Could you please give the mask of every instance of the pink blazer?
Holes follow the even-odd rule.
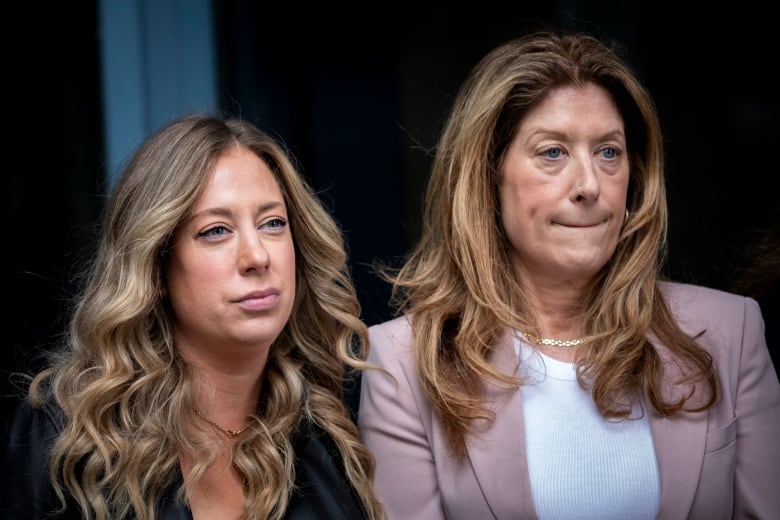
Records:
[[[756,300],[697,286],[665,282],[662,287],[681,326],[712,353],[723,393],[716,407],[707,412],[666,420],[651,413],[651,426],[661,482],[660,519],[780,519],[780,385],[766,345],[764,322]],[[410,352],[411,332],[406,318],[402,317],[370,327],[370,360],[389,371],[395,381],[379,371],[366,371],[363,376],[358,422],[362,438],[376,458],[376,488],[392,520],[485,519],[517,520],[537,518],[532,500],[525,449],[521,392],[488,392],[488,401],[497,414],[493,426],[468,443],[468,458],[462,459],[451,455],[439,423],[418,384]],[[493,365],[514,370],[516,362],[509,334],[494,354]],[[662,356],[666,347],[657,345]]]

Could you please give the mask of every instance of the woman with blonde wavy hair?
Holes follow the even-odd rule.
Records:
[[[488,53],[469,74],[455,99],[438,144],[426,194],[421,238],[399,270],[384,270],[392,285],[400,316],[369,328],[370,361],[387,370],[364,372],[358,421],[362,439],[376,457],[376,491],[391,519],[673,519],[775,518],[780,508],[780,386],[767,349],[762,313],[756,300],[731,293],[664,279],[662,269],[666,252],[667,214],[662,133],[653,100],[621,56],[621,50],[587,34],[541,31],[507,42]]]
[[[52,353],[49,365],[31,380],[27,397],[6,420],[3,437],[0,517],[11,518],[369,519],[382,518],[382,508],[372,494],[373,458],[361,443],[341,391],[346,376],[365,367],[366,332],[348,268],[342,233],[279,143],[247,121],[194,114],[172,121],[145,141],[127,164],[107,204],[99,248],[75,308],[64,348]]]

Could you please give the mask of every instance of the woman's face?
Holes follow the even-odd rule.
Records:
[[[502,223],[511,245],[511,256],[515,273],[524,283],[545,285],[582,287],[603,267],[615,250],[624,218],[629,177],[629,168],[623,120],[609,94],[602,88],[589,84],[583,87],[566,86],[553,90],[525,116],[504,155],[500,169],[500,186],[499,193]]]
[[[190,358],[217,355],[220,359],[233,355],[238,359],[248,352],[255,353],[258,347],[267,355],[268,348],[277,337],[290,317],[295,295],[295,254],[285,203],[278,184],[266,164],[252,152],[242,147],[230,150],[217,161],[214,169],[207,178],[205,188],[194,206],[191,218],[180,225],[173,236],[172,247],[166,272],[167,290],[173,310],[177,347]]]

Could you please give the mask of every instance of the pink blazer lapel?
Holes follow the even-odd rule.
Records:
[[[509,391],[492,385],[488,390],[487,397],[495,414],[495,421],[491,428],[479,432],[468,444],[468,454],[476,479],[495,518],[499,520],[536,519],[530,485],[525,444],[522,400],[520,391]],[[507,335],[494,353],[492,365],[506,373],[515,373],[518,365],[511,337]]]
[[[704,457],[707,425],[706,413],[671,419],[662,418],[651,412],[651,427],[661,482],[661,503],[657,518],[686,518],[693,502]]]
[[[687,518],[695,496],[705,453],[708,422],[706,413],[690,414],[685,413],[681,416],[670,419],[662,418],[650,410],[651,428],[661,482],[661,501],[658,518]],[[664,396],[677,395],[672,383],[680,376],[668,367],[664,380],[671,382],[663,390]],[[681,324],[686,333],[695,337],[705,329],[700,326],[688,326]],[[660,345],[655,338],[651,338],[662,358],[669,360],[669,353],[665,345]],[[674,366],[674,363],[667,363],[667,367]]]

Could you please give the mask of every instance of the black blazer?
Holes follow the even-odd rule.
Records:
[[[0,401],[0,411],[3,424],[0,433],[0,517],[4,520],[81,519],[82,515],[75,503],[70,503],[66,511],[56,516],[52,514],[58,504],[52,490],[48,474],[48,454],[54,439],[63,429],[63,414],[57,405],[51,403],[42,409],[35,409],[25,402],[4,396]],[[341,462],[332,440],[319,428],[307,422],[294,441],[296,457],[296,490],[289,504],[285,518],[292,520],[359,520],[368,518],[362,503],[345,476]],[[176,493],[182,483],[182,478],[180,473],[178,480],[172,483],[159,503],[157,518],[161,520],[192,520],[191,511],[176,499]]]

